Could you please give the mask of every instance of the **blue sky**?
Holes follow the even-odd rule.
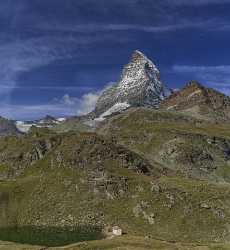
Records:
[[[5,0],[0,2],[0,115],[15,119],[32,119],[41,117],[47,114],[58,116],[72,115],[85,113],[91,109],[102,89],[119,78],[122,66],[127,63],[133,50],[139,49],[155,62],[160,70],[163,81],[171,88],[180,88],[188,81],[194,79],[199,81],[205,85],[218,89],[226,94],[230,94],[230,22],[229,14],[230,8],[230,0],[102,0]]]

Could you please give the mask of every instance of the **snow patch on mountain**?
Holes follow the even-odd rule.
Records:
[[[40,128],[49,128],[61,123],[65,121],[67,119],[65,118],[55,118],[47,116],[46,117],[40,120],[30,121],[16,121],[15,124],[18,130],[23,133],[28,133],[32,126],[34,126]]]
[[[194,96],[194,95],[198,95],[198,94],[202,93],[202,90],[197,90],[195,91],[187,96],[189,97],[187,98],[190,98]]]
[[[15,124],[18,130],[23,133],[27,133],[30,129],[31,127],[36,125],[35,123],[31,123],[22,121],[16,121]]]
[[[57,118],[56,120],[59,122],[63,122],[66,121],[66,118]]]
[[[110,108],[99,117],[94,120],[97,121],[103,121],[106,117],[116,113],[118,113],[123,111],[130,107],[130,106],[131,105],[126,102],[122,103],[117,103],[113,106]]]

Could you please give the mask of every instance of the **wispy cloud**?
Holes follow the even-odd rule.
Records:
[[[0,95],[9,93],[13,89],[17,87],[17,82],[18,76],[22,73],[28,72],[34,69],[39,67],[48,65],[57,60],[70,59],[74,57],[75,59],[83,54],[83,50],[88,48],[92,45],[96,45],[97,43],[114,40],[114,36],[111,36],[111,34],[105,34],[104,36],[96,35],[87,35],[76,37],[69,35],[63,38],[61,35],[55,36],[44,36],[36,38],[29,38],[26,40],[18,40],[6,43],[0,44],[0,55],[1,53],[0,62]],[[41,86],[34,86],[36,88],[45,88],[49,89],[49,86],[45,87]],[[123,42],[120,38],[118,42]],[[33,85],[31,83],[31,88]]]
[[[145,24],[145,25],[129,23],[85,23],[73,25],[60,25],[50,24],[44,23],[46,24],[40,24],[44,30],[56,30],[60,32],[68,32],[86,34],[95,34],[99,32],[104,32],[103,35],[110,32],[117,32],[124,31],[131,32],[129,31],[137,32],[154,33],[158,34],[168,32],[174,32],[179,30],[194,29],[209,31],[215,31],[224,32],[230,30],[230,21],[222,18],[214,18],[216,17],[208,18],[197,18],[195,17],[189,18],[182,16],[178,17],[171,18],[167,17],[163,22],[158,22],[154,25],[149,25]],[[120,37],[114,36],[114,41],[118,40],[119,42]]]
[[[151,33],[157,33],[162,32],[173,31],[190,27],[201,27],[202,23],[201,22],[197,23],[190,22],[186,22],[184,23],[180,23],[168,25],[157,25],[153,26],[145,25],[125,24],[85,24],[77,25],[73,27],[69,27],[66,29],[71,30],[77,32],[93,32],[98,31],[96,32],[109,31],[141,31]]]
[[[91,91],[95,90],[95,87],[91,87],[77,86],[41,86],[37,85],[25,86],[16,86],[18,85],[14,86],[14,89],[19,90],[52,90],[65,92],[66,91]],[[9,85],[3,85],[2,83],[1,88],[6,90],[3,91],[8,91],[12,90],[12,87]]]
[[[172,69],[173,72],[176,73],[184,74],[188,74],[193,77],[193,78],[205,83],[212,87],[217,89],[229,95],[230,91],[230,65],[226,65],[208,66],[199,66],[179,65],[174,65]]]
[[[226,65],[208,66],[199,66],[181,65],[174,65],[173,68],[173,70],[179,72],[184,73],[197,73],[201,74],[209,72],[208,73],[214,72],[213,73],[230,74],[230,65]]]
[[[32,120],[40,118],[45,116],[48,114],[58,117],[65,116],[72,116],[77,114],[75,108],[71,106],[67,106],[65,105],[48,103],[48,104],[27,105],[2,104],[1,105],[0,110],[1,116],[5,117],[9,119],[20,120]]]
[[[194,1],[186,0],[172,0],[168,1],[169,4],[180,5],[190,5],[188,6],[197,5],[202,5],[219,4],[226,4],[230,3],[230,0],[192,0]]]
[[[59,43],[64,41],[58,41],[56,40],[53,47],[49,45],[51,39],[42,39],[31,39],[24,41],[21,40],[1,45],[0,48],[0,52],[1,56],[0,61],[0,69],[1,67],[0,76],[0,84],[4,87],[0,89],[0,94],[6,93],[10,91],[15,87],[17,79],[18,74],[29,71],[37,67],[47,65],[52,62],[59,59],[63,58],[70,58],[71,56],[70,52]]]
[[[177,73],[188,73],[193,75],[198,78],[207,82],[210,84],[217,84],[223,86],[229,86],[230,88],[230,65],[209,66],[198,66],[180,65],[174,65],[173,67],[173,71]]]
[[[230,86],[229,88],[225,87],[221,87],[217,88],[218,90],[226,95],[230,96]]]
[[[49,0],[39,3],[40,8],[31,1],[21,0],[16,4],[12,4],[11,1],[0,3],[0,15],[2,10],[2,16],[8,16],[7,22],[13,23],[13,28],[18,27],[18,24],[22,24],[25,29],[36,30],[67,31],[88,33],[87,32],[106,31],[133,30],[151,32],[164,32],[191,27],[212,28],[218,28],[219,24],[227,27],[229,23],[228,17],[224,20],[217,20],[217,18],[221,19],[223,16],[218,14],[210,16],[197,14],[197,16],[186,10],[194,6],[206,7],[206,5],[217,5],[230,4],[230,0],[154,0],[137,1],[131,0],[98,0],[96,5],[94,0],[74,1],[75,0],[63,1]],[[49,9],[52,5],[55,15],[50,15]],[[179,8],[187,5],[188,8],[182,12]],[[117,17],[119,17],[119,22],[117,22]]]
[[[56,98],[48,103],[31,105],[26,105],[28,104],[22,105],[1,103],[0,108],[0,115],[10,119],[14,119],[31,120],[40,118],[48,114],[58,117],[63,116],[68,116],[83,115],[88,113],[93,110],[101,92],[90,92],[79,98],[72,96],[68,94],[63,95],[60,99]]]

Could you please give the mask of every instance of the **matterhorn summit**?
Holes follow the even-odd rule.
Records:
[[[103,116],[107,116],[112,113],[121,111],[130,107],[144,106],[157,108],[162,100],[164,100],[172,92],[164,86],[160,79],[160,72],[152,61],[147,58],[144,54],[137,50],[132,53],[132,55],[129,63],[124,67],[119,81],[112,86],[106,89],[99,98],[94,111],[95,116],[103,118]]]

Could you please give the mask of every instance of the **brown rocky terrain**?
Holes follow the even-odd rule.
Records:
[[[195,81],[191,81],[182,89],[174,93],[167,98],[161,103],[160,108],[162,110],[173,111],[177,111],[194,116],[194,117],[213,121],[217,122],[230,121],[230,97],[227,96],[213,89],[204,87],[199,83]]]

